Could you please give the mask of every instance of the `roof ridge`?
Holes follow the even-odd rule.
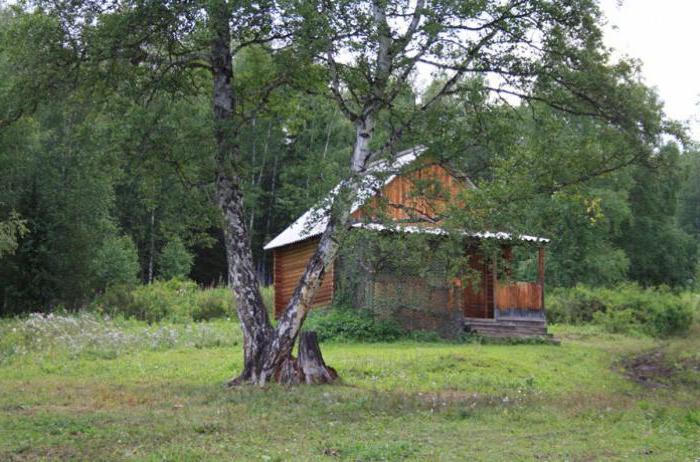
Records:
[[[298,242],[322,234],[328,222],[327,212],[336,192],[340,186],[340,182],[329,192],[327,196],[309,209],[263,247],[265,251]],[[371,179],[363,183],[358,194],[358,198],[352,206],[351,213],[355,212],[360,207],[369,199],[377,194],[380,185],[374,184],[381,181],[383,187],[393,180],[400,169],[412,163],[429,148],[423,145],[418,145],[399,152],[392,156],[392,163],[382,170],[376,170],[371,167],[379,167],[383,161],[387,163],[387,159],[378,159],[375,164],[369,164],[365,177]],[[389,173],[386,178],[371,177],[378,173]]]

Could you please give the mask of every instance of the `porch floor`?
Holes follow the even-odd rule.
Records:
[[[471,332],[487,337],[494,337],[505,338],[509,337],[522,338],[540,336],[548,336],[546,324],[544,320],[530,319],[508,319],[478,318],[464,317],[464,331]]]

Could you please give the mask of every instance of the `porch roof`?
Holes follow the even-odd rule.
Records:
[[[423,227],[408,225],[403,225],[389,226],[377,223],[355,223],[351,227],[376,231],[398,232],[416,234],[448,235],[450,231],[437,227]],[[465,231],[461,233],[467,237],[472,237],[478,239],[490,239],[508,241],[521,241],[545,244],[549,243],[550,239],[542,237],[520,234],[515,235],[505,232],[492,232],[488,231],[478,232],[467,232]]]

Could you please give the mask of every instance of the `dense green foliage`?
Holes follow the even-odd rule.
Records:
[[[15,251],[17,247],[19,238],[22,237],[27,230],[23,220],[20,219],[16,213],[13,213],[7,220],[0,222],[0,258],[5,254],[11,253]]]
[[[184,245],[180,239],[174,239],[166,244],[163,248],[159,257],[158,263],[160,276],[164,279],[183,278],[187,277],[191,270],[193,262],[193,256]]]
[[[579,116],[557,112],[543,105],[513,110],[494,110],[475,127],[463,106],[473,103],[474,97],[467,94],[442,105],[439,110],[453,117],[436,115],[448,140],[437,141],[445,161],[471,177],[480,189],[468,197],[466,210],[452,210],[451,219],[453,226],[471,229],[514,229],[527,234],[537,234],[553,239],[548,247],[547,280],[549,285],[570,287],[580,283],[595,285],[610,285],[630,279],[645,286],[664,284],[676,287],[692,287],[696,279],[696,265],[698,261],[698,235],[692,224],[697,218],[696,186],[700,181],[700,170],[695,166],[698,155],[692,145],[681,152],[677,145],[660,141],[655,147],[630,144],[622,135],[594,120]],[[624,161],[618,157],[625,151],[629,157]],[[473,138],[489,140],[476,142]]]
[[[139,270],[137,249],[129,236],[121,236],[119,237],[109,236],[102,244],[96,253],[94,266],[96,271],[97,284],[104,290],[113,285],[119,285],[132,286],[136,284]]]
[[[361,310],[357,311],[348,309],[334,308],[335,309],[320,310],[312,312],[305,325],[305,329],[315,331],[320,340],[379,342],[395,341],[408,335],[400,327],[390,320],[377,318],[373,312],[368,310]]]
[[[210,318],[230,316],[232,314],[230,296],[225,289],[220,291],[200,291],[195,283],[176,279],[164,282],[157,281],[149,285],[133,288],[121,285],[111,287],[94,301],[94,305],[97,310],[113,316],[123,316],[153,323],[165,320],[176,322],[191,321],[201,317],[201,313],[208,313]]]
[[[131,318],[152,323],[163,321],[182,323],[215,319],[235,317],[235,308],[229,289],[224,287],[220,288],[200,289],[195,282],[187,280],[173,279],[166,281],[156,281],[151,284],[138,286],[118,285],[111,286],[92,303],[92,308],[97,311],[115,317]],[[271,290],[265,289],[264,296],[267,306],[271,305]]]
[[[547,317],[550,322],[573,324],[585,324],[590,323],[599,325],[611,333],[640,333],[657,337],[664,337],[687,333],[692,323],[695,311],[700,308],[699,301],[687,296],[680,295],[667,288],[643,289],[633,284],[624,284],[609,288],[596,288],[580,285],[569,289],[559,288],[548,292],[546,300]]]

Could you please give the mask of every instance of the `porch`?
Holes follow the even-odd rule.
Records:
[[[433,228],[402,227],[398,229],[406,234],[426,235],[430,236],[429,244],[420,248],[420,258],[406,257],[405,249],[366,247],[372,250],[360,251],[374,240],[358,241],[350,255],[339,259],[336,274],[336,293],[343,294],[353,307],[370,309],[381,316],[396,321],[406,330],[434,331],[445,338],[456,338],[466,330],[486,336],[541,336],[547,334],[544,306],[544,247],[547,239],[528,236],[514,236],[504,233],[485,233],[467,236],[464,245],[464,257],[457,257],[451,261],[456,264],[449,269],[449,258],[444,250],[438,250],[446,231]],[[361,228],[380,232],[390,239],[396,236],[397,231],[378,226],[365,225]],[[482,242],[485,238],[494,242],[485,248]],[[425,248],[435,248],[433,252],[426,252]]]
[[[540,336],[547,335],[544,300],[544,248],[539,246],[537,256],[537,281],[513,281],[508,265],[499,280],[495,258],[490,262],[476,258],[471,267],[479,276],[479,280],[468,283],[464,289],[462,297],[462,306],[464,314],[464,329],[468,332],[474,332],[485,336],[504,337]],[[503,248],[503,262],[512,262],[512,248],[507,246]]]
[[[500,338],[519,337],[548,336],[545,320],[531,319],[502,319],[468,318],[464,317],[464,331],[471,333],[475,333],[487,337],[496,337]]]

